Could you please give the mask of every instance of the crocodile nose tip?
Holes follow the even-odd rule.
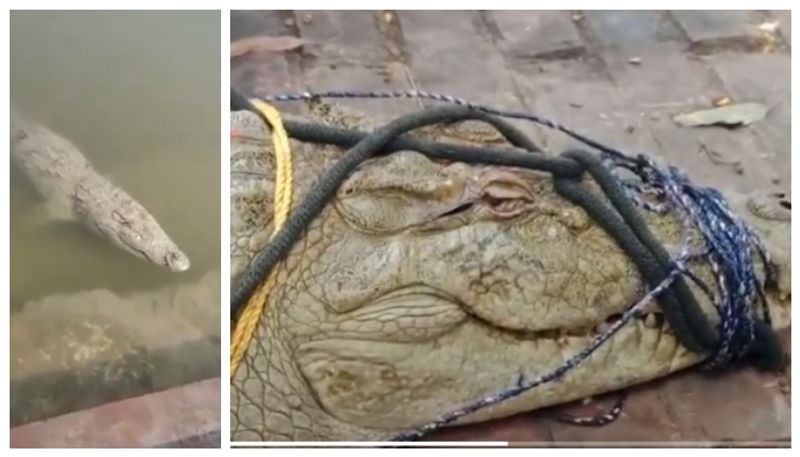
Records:
[[[189,270],[191,264],[188,258],[184,258],[183,261],[179,262],[175,267],[175,271],[180,272],[186,271]]]
[[[191,264],[189,260],[185,255],[178,253],[172,253],[168,255],[167,262],[168,267],[174,272],[183,272],[189,269]]]

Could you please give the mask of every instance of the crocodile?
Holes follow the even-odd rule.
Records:
[[[129,253],[175,272],[186,271],[190,266],[190,260],[170,238],[151,214],[131,196],[95,170],[86,158],[75,145],[57,133],[12,109],[11,120],[11,151],[12,161],[24,174],[43,198],[47,216],[56,220],[81,222],[91,230],[106,237],[115,245]]]
[[[277,280],[244,358],[231,380],[231,441],[380,441],[424,425],[477,400],[515,385],[523,374],[528,380],[557,367],[620,317],[647,289],[636,267],[608,235],[581,209],[556,194],[550,175],[530,170],[431,160],[418,152],[405,150],[367,160],[353,172],[275,270]],[[704,355],[691,352],[678,342],[656,303],[652,305],[563,378],[459,418],[453,425],[485,421],[614,391],[662,377],[701,363]],[[240,111],[231,113],[231,282],[233,286],[271,237],[273,220],[274,162],[268,129],[255,113]],[[790,203],[785,194],[724,192],[733,210],[760,232],[778,277],[766,292],[775,329],[788,329],[790,318]],[[291,140],[294,164],[293,210],[322,174],[345,152],[341,148]],[[318,102],[303,113],[302,120],[364,130],[379,125],[378,119]],[[684,224],[675,214],[641,211],[649,227],[671,255],[678,255],[684,238]],[[452,135],[463,123],[440,129],[425,129],[410,136],[469,144],[469,133]],[[712,302],[692,283],[688,284],[709,321],[718,322]],[[712,268],[700,260],[689,267],[696,276],[713,284]],[[756,260],[758,276],[765,278],[764,264]],[[585,177],[586,188],[598,191]]]

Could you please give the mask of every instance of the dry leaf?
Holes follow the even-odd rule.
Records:
[[[641,57],[631,57],[633,58],[628,59],[628,63],[631,64],[635,65],[639,65],[643,62],[642,61]]]
[[[720,107],[729,105],[732,103],[732,99],[728,96],[719,96],[721,97],[717,97],[712,100],[712,105],[715,107]]]
[[[249,53],[270,52],[282,52],[292,50],[310,43],[306,40],[293,36],[260,36],[258,37],[251,37],[238,40],[231,43],[231,57],[238,57]]]
[[[743,103],[741,104],[733,104],[707,110],[703,110],[690,113],[682,114],[676,116],[672,119],[678,124],[685,127],[707,126],[714,125],[725,125],[729,126],[748,125],[764,118],[769,110],[768,106],[758,103]]]

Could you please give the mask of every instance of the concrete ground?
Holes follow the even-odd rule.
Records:
[[[181,282],[164,288],[121,294],[102,289],[52,295],[26,303],[22,310],[13,314],[10,325],[11,357],[10,399],[11,447],[220,447],[220,311],[219,307],[220,271],[210,271],[197,280]]]
[[[109,403],[93,408],[23,425],[12,429],[10,435],[10,447],[15,448],[129,448],[152,447],[180,447],[199,448],[220,447],[221,442],[219,416],[220,379],[205,380],[158,392]]]
[[[645,153],[688,171],[695,181],[718,187],[746,191],[764,188],[790,193],[790,13],[786,11],[590,11],[463,12],[453,11],[246,12],[231,12],[231,41],[253,36],[299,36],[310,44],[288,52],[252,53],[231,60],[231,84],[251,96],[287,91],[345,89],[361,90],[414,89],[450,94],[490,105],[531,111],[556,120],[599,141],[631,153]],[[716,378],[692,372],[634,389],[620,420],[603,428],[584,428],[555,423],[553,409],[440,432],[430,438],[445,440],[505,440],[522,444],[526,442],[566,443],[613,442],[654,443],[702,442],[712,446],[748,443],[787,445],[790,440],[790,399],[787,379],[745,369]],[[676,114],[710,107],[724,96],[735,102],[761,102],[771,107],[765,119],[747,127],[731,130],[718,127],[689,129],[677,126],[671,118]],[[415,101],[360,101],[351,104],[386,120],[419,105]],[[565,137],[530,125],[528,132],[554,153],[575,144]]]

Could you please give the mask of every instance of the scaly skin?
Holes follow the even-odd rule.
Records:
[[[608,325],[605,321],[637,300],[646,290],[633,263],[583,211],[555,194],[550,176],[528,170],[432,162],[417,152],[405,151],[367,161],[343,184],[333,202],[318,216],[278,269],[278,280],[246,356],[231,385],[232,441],[293,440],[382,440],[431,421],[444,414],[515,384],[521,372],[530,379],[559,365]],[[464,418],[457,423],[482,421],[599,394],[661,377],[699,362],[700,358],[679,345],[655,304],[645,317],[634,321],[560,382],[545,385]],[[272,232],[273,159],[267,130],[252,113],[232,113],[231,272],[233,285]],[[752,206],[744,196],[731,196],[735,209],[763,232],[780,274],[779,288],[768,293],[776,327],[789,326],[789,222],[772,216],[775,200]],[[295,205],[340,153],[339,149],[292,141],[295,164]],[[649,225],[671,254],[678,254],[683,236],[680,222],[673,217],[644,214]],[[365,127],[364,119],[314,110],[309,117],[319,122]],[[700,263],[692,271],[709,282],[712,278],[709,266]],[[693,289],[708,317],[713,318],[712,305]],[[443,139],[452,138],[451,132],[440,132]]]
[[[45,200],[50,216],[63,220],[80,221],[89,228],[111,240],[115,245],[136,256],[178,272],[187,270],[190,266],[189,259],[168,236],[149,212],[127,193],[96,172],[77,148],[72,143],[45,127],[35,123],[12,111],[11,120],[11,145],[12,157]]]

